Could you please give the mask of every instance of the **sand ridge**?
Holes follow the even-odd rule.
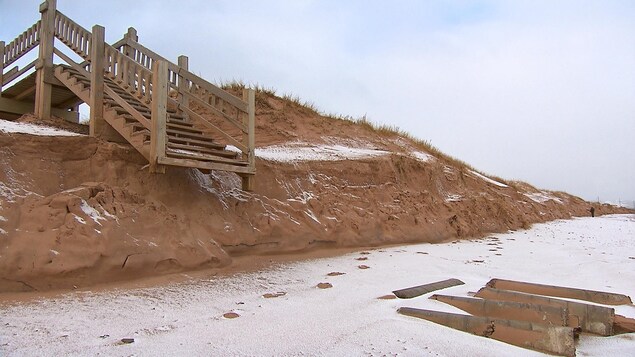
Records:
[[[523,228],[537,222],[588,215],[589,203],[567,193],[542,191],[525,184],[510,186],[423,151],[407,138],[379,133],[359,124],[325,117],[288,101],[260,93],[257,102],[257,145],[262,154],[258,159],[255,192],[242,192],[239,177],[231,173],[214,171],[205,173],[192,169],[169,168],[162,176],[148,173],[146,161],[129,145],[106,142],[86,136],[44,136],[0,131],[0,291],[27,291],[88,286],[92,284],[199,269],[228,266],[236,256],[292,252],[326,248],[361,247],[420,242],[439,242]],[[281,154],[300,150],[300,146],[312,154],[306,159],[279,160]],[[610,206],[596,206],[596,215],[625,211]],[[336,159],[321,159],[322,155]]]

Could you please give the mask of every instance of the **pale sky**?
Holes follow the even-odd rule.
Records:
[[[175,62],[180,53],[190,56],[190,70],[215,83],[234,79],[276,89],[279,95],[288,93],[315,104],[323,112],[359,117],[365,115],[373,122],[397,126],[489,174],[526,181],[541,188],[566,191],[589,200],[635,201],[635,8],[635,1],[510,1],[401,1],[345,0],[213,1],[116,0],[104,1],[57,0],[59,10],[89,30],[95,24],[105,26],[107,42],[119,40],[131,25],[138,30],[141,43]],[[0,39],[9,42],[37,20],[39,0],[0,0]]]

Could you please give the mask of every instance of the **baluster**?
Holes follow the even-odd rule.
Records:
[[[5,59],[5,43],[4,41],[0,41],[0,98],[2,93],[3,80],[3,76]]]
[[[143,83],[143,79],[139,71],[137,66],[134,66],[135,77],[137,78],[137,88],[136,95],[138,99],[142,98],[142,91]]]
[[[129,71],[129,65],[130,65],[128,60],[125,60],[123,66],[123,84],[126,89],[128,89],[130,86]]]

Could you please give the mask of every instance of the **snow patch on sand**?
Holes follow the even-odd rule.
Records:
[[[527,193],[523,193],[524,195],[533,201],[539,203],[544,203],[551,200],[560,204],[562,204],[563,203],[561,199],[545,191],[541,191],[539,192]]]
[[[445,202],[458,202],[462,201],[462,196],[458,194],[446,194],[445,198]]]
[[[106,220],[100,213],[91,206],[84,200],[82,199],[80,206],[81,210],[96,223],[100,225],[101,225],[100,220]]]
[[[499,187],[508,188],[509,186],[500,182],[496,181],[477,172],[472,170],[470,170],[471,173],[479,178],[480,178],[489,183]]]
[[[285,145],[275,145],[256,149],[256,155],[263,159],[271,161],[289,163],[307,161],[331,161],[352,160],[377,157],[389,154],[391,152],[365,147],[354,147],[337,144],[329,145],[313,145],[305,143],[292,143]]]
[[[188,169],[189,177],[199,186],[202,191],[209,192],[217,197],[225,209],[229,208],[229,200],[235,200],[243,202],[248,201],[251,195],[241,189],[241,182],[239,177],[233,173],[222,171],[211,171],[210,174],[205,174],[196,169]]]
[[[48,126],[32,124],[30,123],[22,123],[3,120],[0,119],[0,132],[9,133],[21,133],[40,136],[84,136],[84,135]]]
[[[412,154],[416,159],[422,162],[429,162],[435,159],[435,157],[427,153],[419,151],[416,151],[412,152]]]
[[[81,224],[85,225],[86,223],[86,221],[81,217],[75,214],[73,214],[75,220],[76,220]]]

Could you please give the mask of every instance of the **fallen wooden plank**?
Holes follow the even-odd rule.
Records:
[[[630,297],[622,294],[565,287],[540,284],[516,281],[500,279],[492,279],[485,285],[488,287],[529,293],[534,294],[568,298],[593,302],[608,305],[618,305],[633,304]]]
[[[476,316],[524,321],[554,326],[568,326],[569,313],[566,307],[559,307],[516,302],[501,301],[442,295],[434,295],[429,298],[434,299],[451,305]]]
[[[614,329],[615,309],[606,307],[582,303],[526,293],[484,287],[478,291],[475,296],[486,299],[536,304],[560,307],[566,307],[569,312],[569,327],[580,327],[582,332],[587,332],[605,336],[609,336],[614,334]],[[575,316],[577,319],[571,318]]]
[[[635,319],[631,318],[629,318],[619,315],[615,315],[614,326],[615,333],[631,333],[635,332]]]
[[[460,280],[456,279],[448,279],[446,280],[440,281],[417,286],[398,290],[393,291],[393,294],[402,299],[408,299],[412,298],[434,291],[454,286],[462,285],[465,283]]]
[[[488,317],[480,317],[433,311],[406,307],[398,308],[398,313],[405,315],[419,318],[472,334],[493,339],[520,347],[548,353],[566,356],[575,356],[575,342],[573,329],[569,327],[548,326],[522,321],[495,319]]]

